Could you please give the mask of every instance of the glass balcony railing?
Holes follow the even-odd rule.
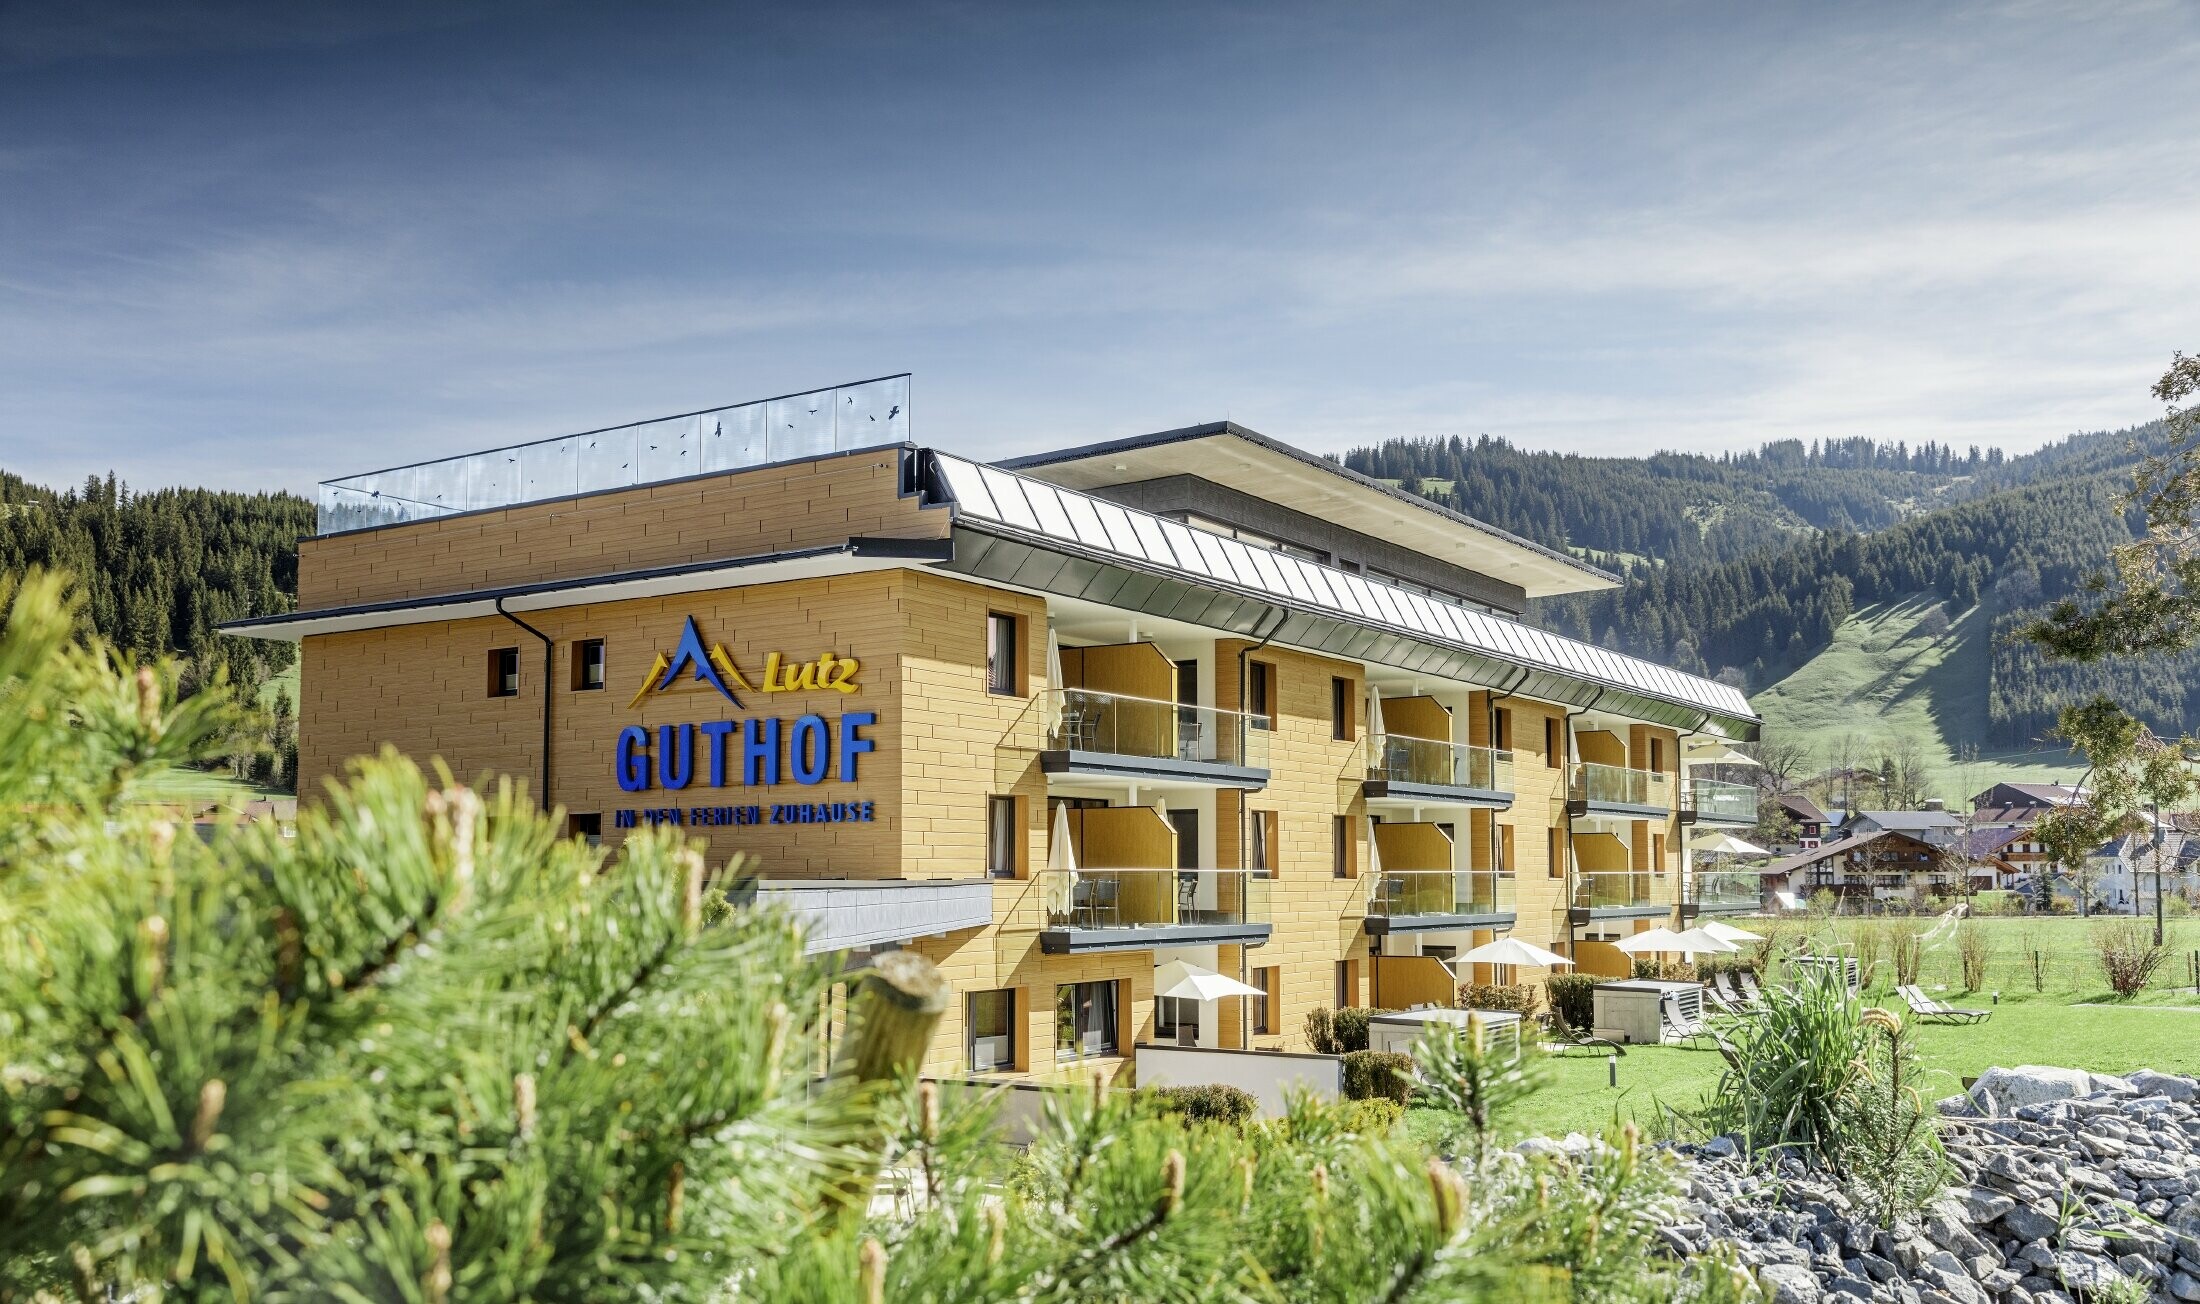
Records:
[[[1203,762],[1262,770],[1268,768],[1270,729],[1266,716],[1068,687],[1048,694],[1048,745],[1051,750],[1072,750],[1168,760]]]
[[[1270,879],[1241,870],[1203,869],[1190,870],[1111,868],[1043,871],[1038,874],[1048,928],[1133,929],[1196,925],[1254,924],[1267,922]]]
[[[1688,900],[1699,907],[1714,910],[1724,909],[1755,908],[1761,904],[1762,878],[1755,872],[1711,870],[1692,873],[1689,880]]]
[[[1670,899],[1667,879],[1647,871],[1578,872],[1574,877],[1572,903],[1575,908],[1608,909],[1653,906],[1667,903]]]
[[[1755,786],[1702,779],[1690,779],[1685,783],[1683,793],[1683,808],[1693,812],[1698,820],[1753,825],[1757,818],[1758,793]]]
[[[1650,771],[1596,763],[1578,762],[1572,765],[1569,777],[1569,800],[1580,803],[1626,805],[1670,809],[1672,804],[1672,784],[1670,775],[1661,771]]]
[[[1387,917],[1513,914],[1515,895],[1513,878],[1489,870],[1384,871],[1369,877],[1366,914]]]
[[[905,442],[909,436],[909,375],[902,375],[364,473],[322,483],[318,489],[316,534],[327,534],[640,485],[842,451]]]
[[[1513,757],[1509,751],[1390,733],[1372,734],[1369,739],[1369,778],[1388,782],[1477,789],[1509,793],[1513,785]]]

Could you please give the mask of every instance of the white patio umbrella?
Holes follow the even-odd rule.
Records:
[[[1723,854],[1753,856],[1768,856],[1772,852],[1726,833],[1720,832],[1702,836],[1690,845],[1693,851]]]
[[[1668,928],[1660,926],[1622,939],[1614,944],[1615,948],[1629,955],[1666,952],[1677,952],[1685,949],[1681,944],[1681,935]]]
[[[1686,953],[1720,954],[1738,952],[1740,948],[1733,943],[1720,938],[1701,928],[1692,928],[1679,934],[1676,939],[1679,944],[1676,948]]]
[[[1071,840],[1068,805],[1056,806],[1049,842],[1047,865],[1049,872],[1045,896],[1048,913],[1058,917],[1067,916],[1075,907],[1075,888],[1078,877],[1075,855]]]
[[[1043,726],[1050,736],[1060,731],[1063,713],[1064,679],[1058,634],[1049,626],[1046,659],[1046,704],[1043,709]]]
[[[1370,737],[1380,737],[1385,731],[1380,692],[1371,684],[1368,689],[1367,718],[1367,732]]]
[[[1565,957],[1539,947],[1511,938],[1504,938],[1475,947],[1455,957],[1454,964],[1525,965],[1543,967],[1569,967],[1574,963]]]
[[[1691,745],[1687,759],[1690,764],[1707,765],[1731,765],[1758,767],[1762,764],[1754,758],[1723,742],[1713,740]]]
[[[1761,941],[1765,940],[1762,936],[1720,920],[1713,920],[1700,926],[1701,931],[1725,941],[1735,943]]]
[[[1158,997],[1207,1001],[1236,996],[1265,996],[1264,990],[1181,960],[1175,960],[1157,967],[1154,976],[1154,994]]]

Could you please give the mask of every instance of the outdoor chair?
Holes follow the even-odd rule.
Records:
[[[1671,1001],[1660,1002],[1661,1040],[1687,1045],[1700,1040],[1712,1039],[1713,1035],[1708,1025],[1700,1021],[1692,1022],[1684,1021]]]
[[[1576,1028],[1554,1011],[1542,1018],[1544,1031],[1543,1048],[1550,1054],[1562,1056],[1572,1054],[1605,1054],[1623,1056],[1627,1053],[1624,1046],[1610,1040],[1593,1036],[1586,1030]]]
[[[1761,1008],[1760,994],[1755,994],[1746,988],[1742,980],[1744,975],[1739,971],[1728,971],[1715,976],[1715,981],[1722,983],[1724,993],[1730,1002],[1746,1012],[1756,1012]]]
[[[1920,1021],[1967,1024],[1981,1022],[1990,1018],[1991,1010],[1969,1009],[1947,1006],[1929,997],[1917,985],[1904,985],[1897,988],[1897,992]]]
[[[1715,979],[1702,984],[1703,996],[1712,1013],[1723,1016],[1738,1018],[1751,1016],[1759,1013],[1721,989]]]
[[[1749,1004],[1756,1005],[1764,1001],[1763,993],[1757,982],[1755,972],[1746,970],[1735,970],[1732,975],[1737,987]]]

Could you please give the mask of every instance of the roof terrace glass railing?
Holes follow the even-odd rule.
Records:
[[[1509,793],[1513,787],[1513,753],[1509,751],[1391,733],[1378,733],[1369,737],[1369,778],[1396,783],[1463,788]]]
[[[1270,730],[1268,716],[1076,688],[1049,692],[1048,748],[1128,756],[1211,763],[1255,769],[1268,769]]]
[[[909,376],[905,374],[354,475],[322,483],[318,489],[316,533],[323,535],[660,482],[860,448],[905,442],[909,434]]]

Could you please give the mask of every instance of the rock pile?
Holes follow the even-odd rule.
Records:
[[[1842,1304],[1846,1300],[1899,1301],[1903,1304],[2075,1304],[2142,1299],[2200,1304],[2200,1082],[2150,1071],[2116,1079],[2067,1069],[1991,1069],[1967,1095],[1941,1102],[1944,1144],[1957,1172],[1953,1184],[1921,1217],[1885,1232],[1858,1218],[1832,1178],[1790,1157],[1769,1170],[1749,1168],[1729,1137],[1679,1149],[1691,1160],[1691,1185],[1680,1219],[1662,1233],[1669,1250],[1682,1257],[1703,1252],[1714,1238],[1734,1241],[1774,1304]]]

